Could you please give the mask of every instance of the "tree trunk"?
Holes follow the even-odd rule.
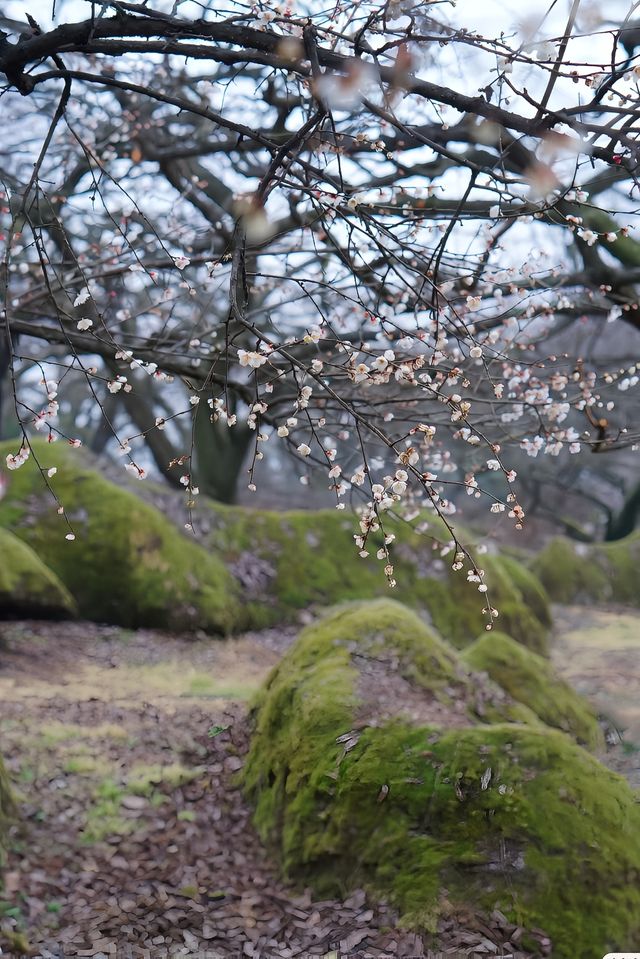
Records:
[[[239,423],[230,429],[222,420],[212,424],[208,414],[208,407],[201,401],[195,421],[194,439],[195,443],[195,473],[197,484],[203,494],[225,503],[233,503],[236,499],[238,483],[249,445],[256,433],[243,424]]]
[[[639,513],[640,513],[640,483],[631,492],[626,499],[622,508],[618,514],[611,517],[608,523],[605,538],[606,542],[620,539],[632,533],[636,527]]]

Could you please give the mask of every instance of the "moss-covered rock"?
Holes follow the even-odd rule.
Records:
[[[604,747],[603,735],[594,712],[588,703],[556,674],[548,661],[517,643],[504,633],[492,631],[484,634],[462,653],[462,658],[474,671],[485,672],[515,700],[528,706],[546,725],[566,731],[581,744],[592,750]]]
[[[73,450],[61,442],[51,446],[38,440],[33,444],[34,454],[20,469],[6,473],[7,490],[0,504],[0,526],[7,527],[34,550],[43,562],[59,577],[77,601],[80,613],[87,618],[133,627],[148,626],[176,629],[202,628],[217,632],[229,632],[240,619],[237,585],[220,560],[183,535],[162,513],[126,490],[121,489],[87,466],[80,451]],[[58,501],[52,497],[41,471],[56,466],[57,474],[47,480]],[[0,444],[0,463],[15,448],[11,443]],[[72,541],[65,539],[71,528],[76,538]],[[58,514],[58,503],[64,507],[66,517]]]
[[[289,769],[289,757],[299,756],[299,768],[306,778],[312,769],[313,782],[324,783],[334,774],[335,748],[326,753],[327,739],[321,734],[327,729],[335,744],[335,736],[387,719],[400,717],[421,723],[436,722],[451,726],[506,720],[537,726],[542,724],[528,707],[514,702],[498,685],[470,672],[454,648],[434,634],[413,611],[392,600],[345,603],[305,629],[258,694],[255,706],[257,724],[246,776],[247,787],[257,795],[257,822],[262,832],[268,835],[288,792],[292,792],[292,801],[305,807],[310,799],[305,787],[298,792],[295,769]],[[284,845],[294,849],[299,837],[291,835]],[[271,789],[262,788],[268,779]]]
[[[608,543],[585,544],[559,537],[551,541],[532,563],[532,570],[543,584],[550,598],[559,603],[595,604],[608,602],[625,604],[635,607],[640,606],[640,533],[634,533],[624,539]]]
[[[440,911],[467,907],[501,911],[526,928],[543,928],[553,939],[553,957],[588,959],[637,940],[640,928],[640,814],[629,786],[563,733],[541,725],[475,722],[454,651],[412,622],[393,604],[357,604],[306,630],[269,679],[256,704],[255,729],[244,775],[246,788],[255,804],[255,822],[263,838],[279,853],[286,875],[329,895],[362,885],[392,900],[411,924],[432,929]],[[408,696],[396,689],[396,718],[391,716],[371,664],[381,661],[385,675],[394,662],[405,683],[424,693],[425,711],[408,708]]]
[[[516,560],[504,556],[486,555],[481,558],[491,603],[499,612],[498,622],[501,628],[519,642],[542,655],[549,655],[548,638],[552,620],[548,600],[543,588],[534,575]],[[447,567],[447,577],[424,582],[417,576],[413,589],[409,588],[398,598],[403,602],[417,603],[412,597],[414,591],[418,600],[417,604],[427,609],[437,630],[458,648],[463,648],[472,642],[471,631],[477,625],[475,636],[485,623],[478,602],[479,595],[475,586]],[[412,551],[416,550],[418,544],[413,540]]]
[[[502,553],[497,559],[499,566],[509,577],[514,587],[518,590],[524,604],[540,624],[547,629],[552,629],[552,618],[549,597],[543,585],[539,579],[523,562],[507,553]]]
[[[247,588],[246,615],[251,623],[268,625],[294,618],[298,610],[314,605],[325,606],[344,601],[376,597],[386,587],[381,563],[375,559],[375,549],[382,544],[373,536],[369,559],[361,559],[352,539],[358,525],[354,517],[339,511],[302,511],[274,512],[226,506],[203,501],[211,527],[206,539],[212,551],[222,556]],[[407,523],[387,519],[386,530],[395,534],[392,556],[397,584],[393,597],[428,614],[437,631],[460,648],[471,643],[484,624],[482,596],[461,572],[451,572],[451,557],[441,558],[441,542],[447,538],[436,524],[432,524],[433,537],[416,534]],[[486,556],[482,557],[492,605],[500,611],[500,626],[518,641],[541,653],[546,653],[550,616],[546,595],[534,575],[515,560]]]
[[[43,563],[32,549],[8,531],[0,528],[0,617],[21,615],[36,618],[41,616],[66,618],[76,614],[76,605],[71,595],[56,575]]]

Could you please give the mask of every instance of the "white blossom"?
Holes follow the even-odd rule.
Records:
[[[262,354],[255,351],[247,351],[241,348],[238,352],[238,359],[241,366],[248,366],[256,369],[267,363],[267,358]]]

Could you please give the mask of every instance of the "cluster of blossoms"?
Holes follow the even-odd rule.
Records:
[[[51,422],[57,420],[59,413],[59,403],[57,399],[58,393],[58,385],[56,381],[42,379],[39,384],[44,387],[48,404],[40,410],[34,417],[31,422],[32,427],[39,432],[45,428],[50,430],[51,426]]]
[[[383,544],[376,551],[376,558],[384,562],[384,573],[391,588],[396,587],[396,581],[393,577],[394,567],[391,561],[389,548],[395,539],[395,534],[383,532],[382,523],[381,514],[393,507],[400,499],[406,488],[407,473],[403,470],[398,470],[394,477],[386,476],[382,484],[372,484],[371,489],[372,498],[360,512],[359,520],[360,534],[354,534],[354,539],[361,558],[367,558],[370,554],[367,548],[369,537],[379,531],[383,533]],[[394,492],[394,486],[402,492]]]
[[[24,443],[17,454],[8,454],[6,458],[6,464],[8,469],[13,471],[21,467],[29,458],[31,451],[29,445]]]
[[[107,387],[110,393],[114,394],[118,392],[123,388],[125,392],[129,392],[132,390],[132,386],[128,381],[127,377],[123,375],[118,375],[115,379],[107,382]]]
[[[221,420],[226,423],[230,428],[237,424],[237,415],[229,412],[224,402],[219,396],[215,398],[209,398],[207,402],[212,411],[210,417],[212,424]]]
[[[523,438],[520,443],[520,447],[531,457],[537,457],[539,452],[543,451],[547,455],[558,456],[566,445],[570,454],[577,454],[581,451],[580,435],[572,426],[567,429],[556,431],[548,437],[538,435],[532,438]]]
[[[264,365],[267,361],[267,357],[264,353],[260,353],[255,351],[247,351],[241,348],[238,352],[238,359],[240,366],[257,369]]]

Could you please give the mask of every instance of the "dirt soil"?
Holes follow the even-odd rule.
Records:
[[[360,890],[342,900],[316,901],[307,891],[292,889],[281,881],[251,826],[250,813],[236,782],[247,750],[247,703],[295,634],[292,630],[269,630],[225,642],[77,623],[0,623],[0,743],[18,795],[20,817],[13,831],[4,891],[0,895],[0,942],[4,957],[140,957],[197,956],[201,959],[341,957],[421,957],[432,953],[453,956],[526,956],[517,948],[521,932],[497,912],[487,919],[457,915],[441,921],[438,933],[427,940],[397,927],[396,918],[385,904],[370,903]],[[540,932],[538,955],[548,954],[549,944]]]

